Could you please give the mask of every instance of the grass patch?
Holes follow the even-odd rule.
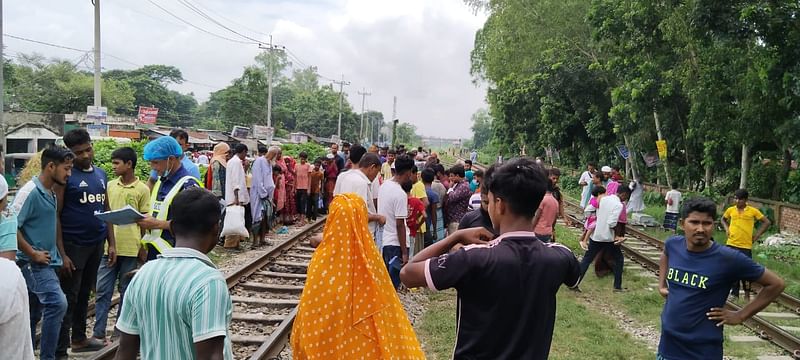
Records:
[[[753,249],[753,258],[758,262],[777,274],[786,281],[787,286],[784,292],[796,297],[800,297],[800,268],[795,264],[800,263],[800,249],[795,246],[783,246],[769,247],[765,246],[760,243],[755,243]],[[652,236],[663,241],[674,234],[659,228],[650,228],[634,227]],[[659,222],[663,222],[665,207],[646,204],[647,206],[644,212],[652,216]],[[723,229],[716,229],[713,238],[720,245],[725,245],[727,236]],[[580,189],[571,188],[567,191],[563,191],[565,195],[575,201],[579,201],[580,197]],[[769,229],[761,238],[761,241],[775,232]],[[682,233],[679,228],[678,233]]]
[[[602,278],[594,277],[591,266],[580,286],[582,291],[580,294],[570,294],[575,296],[590,299],[596,303],[603,304],[624,313],[638,324],[652,327],[656,330],[660,330],[660,318],[663,307],[664,301],[657,291],[657,277],[641,270],[634,270],[626,268],[623,275],[623,287],[629,289],[621,294],[612,292],[613,275],[609,275]],[[754,335],[750,330],[742,326],[727,326],[724,331],[726,339],[724,346],[724,355],[738,359],[754,359],[759,355],[781,353],[778,349],[767,342],[753,343],[737,343],[729,341],[729,337],[733,335]],[[579,246],[579,233],[577,229],[565,227],[558,225],[556,230],[558,241],[569,247],[577,254],[581,255],[585,252]],[[626,259],[626,264],[633,264],[630,260]]]
[[[557,314],[550,355],[550,359],[587,359],[592,358],[615,359],[654,359],[654,349],[648,349],[647,345],[617,328],[615,319],[588,307],[576,295],[563,287],[557,295]],[[423,343],[423,348],[428,359],[448,359],[452,357],[455,340],[456,323],[455,319],[456,307],[456,292],[452,290],[428,294],[428,303],[426,311],[415,325],[416,330]]]

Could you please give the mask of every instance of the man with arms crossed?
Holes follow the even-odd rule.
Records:
[[[674,236],[666,240],[659,267],[659,293],[667,299],[661,316],[662,330],[657,359],[662,360],[695,359],[723,359],[723,325],[738,325],[766,307],[781,293],[785,286],[783,280],[742,253],[728,247],[722,246],[713,241],[714,221],[717,215],[715,203],[705,198],[696,198],[685,201],[681,213],[681,223],[685,236]],[[730,284],[739,280],[755,281],[763,287],[755,299],[738,311],[724,309]]]

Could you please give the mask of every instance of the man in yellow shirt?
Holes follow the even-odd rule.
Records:
[[[727,246],[739,251],[752,258],[752,246],[771,225],[770,220],[761,213],[757,208],[747,205],[749,194],[747,190],[743,189],[739,189],[734,193],[735,205],[728,208],[723,215],[721,222],[727,233]],[[731,296],[738,298],[739,292],[739,283],[738,281],[732,285]],[[742,281],[745,292],[745,296],[749,298],[749,283]],[[754,226],[756,221],[762,221],[755,235],[753,235]]]
[[[143,231],[137,224],[133,223],[128,225],[114,225],[114,233],[116,238],[117,260],[113,266],[109,267],[106,262],[105,255],[99,266],[96,287],[96,319],[92,336],[100,340],[105,340],[107,320],[115,285],[119,279],[120,309],[125,291],[133,276],[131,272],[138,267],[139,257],[143,263],[147,253],[142,250],[141,242]],[[137,155],[131,147],[124,147],[115,150],[111,155],[113,171],[118,178],[108,182],[107,187],[109,206],[111,210],[118,210],[129,205],[139,212],[145,214],[150,212],[150,188],[135,176],[134,171],[137,161]]]

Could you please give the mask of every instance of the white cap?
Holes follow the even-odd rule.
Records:
[[[612,168],[608,166],[604,166],[601,168],[601,172],[610,172],[608,173],[612,172]]]
[[[334,157],[335,156],[331,153],[329,153],[326,155],[327,159],[333,159]]]
[[[0,200],[8,195],[9,189],[8,184],[4,176],[0,176]]]

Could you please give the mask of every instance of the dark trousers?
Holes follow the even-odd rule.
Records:
[[[739,296],[740,282],[746,294],[750,292],[750,285],[748,281],[742,280],[737,280],[732,284],[730,294],[737,297]],[[740,252],[744,254],[750,258],[752,258],[752,250],[750,249],[740,248],[728,245],[725,245],[730,248]]]
[[[390,264],[391,260],[395,257],[399,258],[402,263],[402,255],[400,246],[384,245],[382,251],[382,255],[393,285],[396,289],[400,284],[400,270],[395,268]]]
[[[580,264],[581,272],[581,280],[584,276],[589,267],[599,252],[605,251],[612,255],[614,259],[614,265],[613,269],[614,275],[614,289],[621,289],[623,266],[624,258],[621,251],[620,246],[616,245],[612,242],[598,242],[590,239],[588,248]]]
[[[308,190],[306,189],[299,189],[297,190],[296,191],[296,204],[298,211],[298,213],[307,213],[308,194]]]
[[[319,193],[311,193],[307,202],[306,210],[306,214],[308,218],[312,220],[316,220],[318,212]]]
[[[70,341],[79,342],[86,339],[87,308],[90,294],[96,284],[98,270],[104,251],[104,243],[102,242],[96,245],[82,246],[64,242],[64,250],[76,269],[72,271],[71,276],[62,276],[60,280],[62,290],[66,297],[68,306],[62,324],[56,354],[66,354]]]

